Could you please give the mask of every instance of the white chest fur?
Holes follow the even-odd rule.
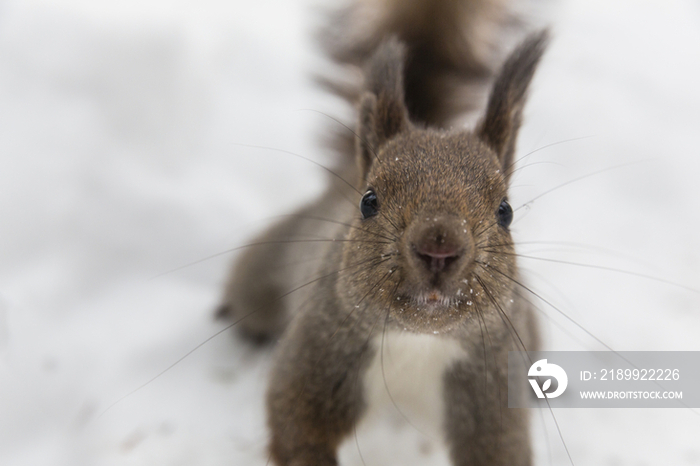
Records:
[[[443,398],[443,381],[445,372],[456,360],[466,358],[466,353],[459,343],[452,339],[431,335],[392,331],[374,338],[375,355],[369,366],[364,379],[365,399],[367,403],[367,417],[371,419],[378,415],[387,414],[402,418],[426,436],[435,440],[441,439],[445,408]]]

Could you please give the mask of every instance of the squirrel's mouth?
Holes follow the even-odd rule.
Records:
[[[435,305],[450,306],[455,302],[454,297],[446,295],[441,292],[437,290],[433,290],[421,293],[417,296],[414,299],[417,305],[422,305],[437,306]]]
[[[407,300],[418,310],[437,312],[452,308],[458,308],[464,305],[471,306],[472,302],[471,297],[464,293],[459,288],[456,293],[451,293],[436,289],[431,289],[406,296]],[[403,299],[398,300],[403,302]]]
[[[434,289],[430,289],[418,292],[398,295],[395,303],[392,307],[393,314],[399,324],[403,326],[404,330],[409,329],[415,332],[436,334],[445,332],[454,329],[467,315],[462,305],[465,304],[464,297]]]

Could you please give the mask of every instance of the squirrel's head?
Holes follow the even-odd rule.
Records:
[[[358,219],[350,231],[343,259],[345,267],[365,261],[373,265],[357,273],[344,275],[339,283],[342,298],[382,311],[408,330],[433,333],[449,331],[468,318],[477,318],[479,312],[491,312],[508,307],[517,273],[509,227],[514,213],[508,202],[508,184],[515,151],[515,144],[528,87],[546,43],[546,32],[530,37],[509,56],[494,82],[485,112],[475,130],[448,131],[417,127],[410,120],[410,112],[405,103],[403,83],[404,46],[394,38],[381,45],[368,65],[366,91],[361,102],[357,149],[362,191]]]

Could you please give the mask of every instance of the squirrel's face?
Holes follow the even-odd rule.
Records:
[[[366,262],[374,265],[365,271],[348,277],[344,284],[351,290],[352,299],[362,300],[363,304],[389,316],[407,329],[423,332],[442,332],[452,329],[465,319],[476,317],[476,312],[490,312],[495,304],[490,299],[502,300],[511,295],[506,281],[493,276],[489,266],[511,277],[516,272],[509,228],[513,213],[508,204],[506,177],[496,154],[476,136],[467,132],[449,133],[427,130],[414,130],[398,136],[382,147],[366,177],[365,193],[358,208],[360,217],[350,232],[345,259],[348,265]]]
[[[343,257],[343,268],[362,267],[338,280],[339,294],[351,306],[372,309],[380,317],[392,318],[410,330],[424,332],[444,332],[457,326],[467,318],[495,312],[505,315],[512,299],[516,268],[509,228],[513,212],[507,202],[507,183],[513,163],[515,145],[527,89],[545,47],[546,32],[529,37],[506,61],[493,85],[485,113],[473,132],[448,132],[418,128],[410,121],[412,102],[406,102],[403,81],[404,46],[394,38],[381,45],[370,60],[366,75],[366,92],[362,98],[357,142],[361,189],[364,194],[358,208],[360,217],[350,230]]]

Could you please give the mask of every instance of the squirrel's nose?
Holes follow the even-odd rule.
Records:
[[[461,252],[459,246],[452,244],[446,245],[443,243],[438,242],[436,243],[424,243],[416,246],[414,250],[415,254],[429,271],[436,273],[443,271],[459,258]]]
[[[443,214],[420,218],[408,228],[407,237],[413,264],[417,271],[424,270],[434,275],[441,274],[449,274],[458,272],[466,262],[465,258],[473,253],[471,237],[465,221],[455,216]]]

